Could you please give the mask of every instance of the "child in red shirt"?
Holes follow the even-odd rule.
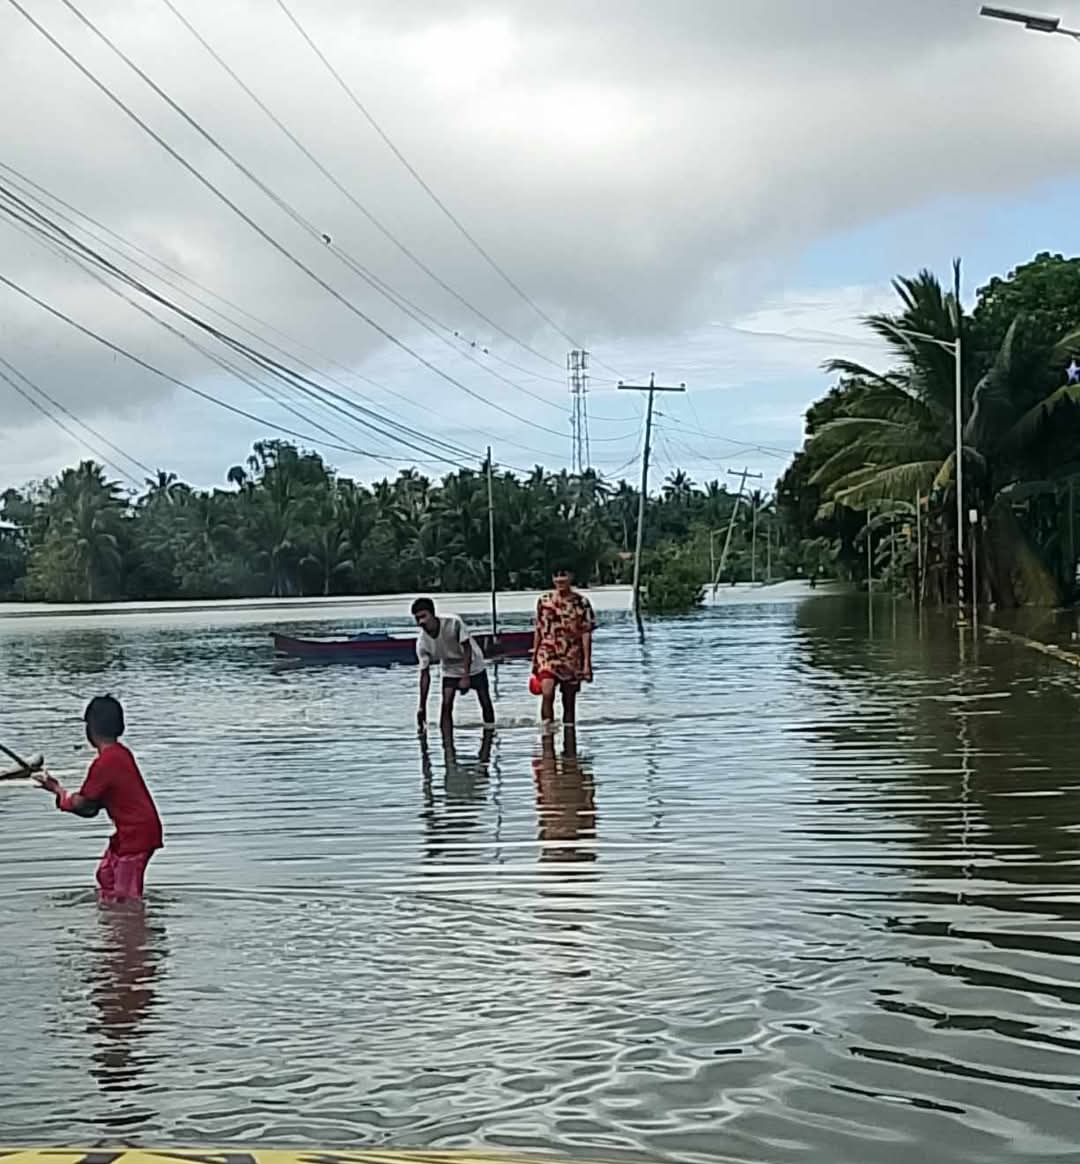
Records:
[[[97,869],[96,877],[102,903],[141,899],[143,895],[145,870],[154,852],[163,847],[162,825],[153,800],[132,754],[119,740],[125,729],[122,705],[110,695],[91,699],[84,714],[87,739],[98,753],[79,792],[71,794],[51,775],[37,776],[38,784],[55,795],[58,809],[83,817],[93,817],[103,808],[115,825],[115,831]]]

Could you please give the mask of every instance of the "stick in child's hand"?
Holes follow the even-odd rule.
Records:
[[[22,779],[34,776],[44,770],[44,757],[39,754],[31,756],[29,760],[25,761],[18,757],[14,757],[20,767],[0,773],[0,781]],[[0,750],[7,754],[12,754],[0,744]]]
[[[26,771],[30,769],[31,765],[12,750],[0,743],[0,751],[16,764],[21,770]]]

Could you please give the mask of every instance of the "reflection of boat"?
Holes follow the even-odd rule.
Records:
[[[83,1148],[47,1147],[2,1149],[20,1164],[76,1164],[87,1157],[107,1157],[114,1164],[159,1164],[164,1160],[177,1164],[204,1164],[208,1161],[232,1160],[248,1164],[305,1164],[316,1159],[333,1164],[535,1164],[535,1157],[507,1152],[473,1152],[465,1150],[404,1150],[381,1147],[377,1150],[344,1148],[338,1145],[300,1150],[264,1149],[260,1148],[237,1150],[235,1144],[217,1148],[181,1148],[165,1146],[154,1148],[121,1147],[89,1153]]]
[[[276,633],[272,636],[277,655],[297,659],[328,662],[346,662],[362,666],[384,666],[416,663],[416,638],[410,635],[393,635],[385,631],[371,631],[344,638],[331,639],[299,638]],[[473,637],[486,659],[525,658],[531,654],[533,631],[503,631],[494,635],[489,632],[473,632]]]

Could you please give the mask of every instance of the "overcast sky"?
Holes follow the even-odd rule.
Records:
[[[287,0],[291,12],[426,184],[530,300],[521,297],[465,238],[340,88],[275,0],[78,0],[98,28],[268,189],[259,187],[165,103],[60,0],[19,0],[40,24],[237,207],[230,208],[117,107],[6,0],[0,0],[0,161],[139,247],[155,274],[145,280],[219,326],[224,311],[291,367],[315,366],[319,381],[395,422],[463,450],[373,432],[272,382],[245,383],[0,215],[0,275],[190,387],[182,388],[84,336],[6,286],[0,286],[0,356],[135,462],[36,398],[78,435],[73,439],[0,380],[0,487],[53,473],[96,448],[137,480],[159,465],[199,484],[215,484],[273,424],[304,433],[340,469],[367,479],[415,462],[435,476],[490,443],[500,464],[564,466],[571,458],[564,363],[571,338],[593,351],[591,459],[604,473],[630,472],[640,445],[641,401],[615,390],[618,377],[688,383],[687,397],[661,401],[656,473],[681,463],[700,480],[746,464],[773,480],[800,439],[804,407],[829,385],[818,366],[832,354],[874,359],[856,320],[889,301],[889,278],[964,255],[969,288],[1044,249],[1080,251],[1074,208],[1080,189],[1080,51],[1066,40],[978,20],[973,0],[567,0],[539,5],[516,0]],[[364,209],[346,198],[263,113],[179,20],[178,11]],[[257,418],[250,421],[188,390],[193,387]],[[1065,10],[1080,25],[1080,3]]]

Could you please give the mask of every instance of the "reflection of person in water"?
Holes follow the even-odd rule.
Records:
[[[92,1072],[104,1090],[130,1089],[136,1082],[143,1068],[137,1042],[146,1035],[145,1025],[155,1003],[155,982],[164,954],[164,928],[147,923],[146,905],[139,901],[99,912],[101,944],[96,952],[98,960],[92,973],[90,997],[96,1013],[88,1025],[89,1034],[96,1036],[98,1045],[93,1057],[98,1066]]]
[[[578,845],[574,842],[595,840],[597,819],[594,776],[583,764],[577,753],[576,733],[573,727],[567,727],[564,732],[562,758],[556,756],[554,737],[548,732],[541,739],[541,754],[533,760],[539,823],[538,835],[541,842],[541,861],[596,861],[595,844]]]
[[[420,734],[422,785],[425,810],[423,814],[431,834],[450,839],[456,833],[475,828],[479,821],[478,806],[486,803],[489,783],[489,768],[494,738],[493,732],[485,731],[475,760],[462,760],[458,755],[452,726],[441,731],[445,767],[442,797],[435,795],[434,767],[426,734]],[[437,856],[440,850],[429,850],[429,856]]]

